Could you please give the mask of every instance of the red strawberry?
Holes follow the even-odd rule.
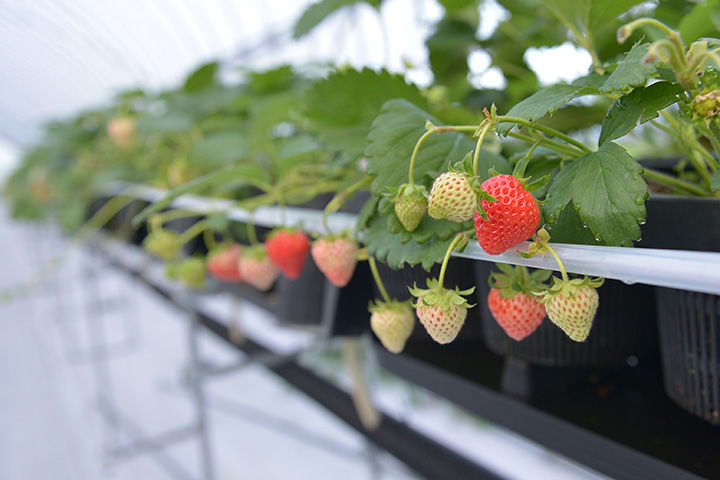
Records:
[[[522,292],[517,292],[512,296],[507,298],[501,297],[501,290],[496,288],[491,288],[488,298],[488,306],[493,316],[497,322],[504,330],[508,336],[517,341],[521,341],[532,333],[539,327],[546,315],[545,309],[544,305],[538,302],[532,295]]]
[[[481,188],[497,201],[481,200],[481,207],[487,214],[487,220],[477,211],[474,216],[474,221],[478,240],[480,245],[487,254],[498,255],[528,239],[538,230],[540,219],[540,210],[535,199],[522,185],[516,178],[510,175],[496,175],[482,183]]]
[[[450,171],[442,174],[434,182],[428,198],[428,214],[435,219],[446,219],[457,222],[463,222],[471,219],[478,206],[478,195],[471,183],[471,177],[464,173],[454,172]]]
[[[426,188],[422,185],[404,184],[398,190],[398,192],[394,198],[394,210],[396,215],[401,223],[408,232],[413,232],[417,227],[427,212],[428,202],[428,193]]]
[[[305,262],[310,250],[310,239],[303,231],[292,228],[278,228],[273,231],[265,242],[266,250],[268,255],[286,277],[292,280],[298,278],[304,266]]]
[[[339,287],[343,287],[347,285],[352,277],[357,263],[356,254],[359,248],[358,243],[347,235],[343,234],[339,235],[331,235],[320,238],[313,243],[311,249],[312,256],[319,269],[323,272],[330,282]]]
[[[523,340],[537,329],[546,315],[544,305],[538,302],[532,292],[545,289],[547,287],[544,282],[549,278],[552,272],[548,270],[536,270],[530,273],[526,266],[514,266],[500,263],[495,265],[501,272],[493,271],[489,281],[491,288],[488,298],[488,307],[493,317],[511,338],[517,341]]]
[[[407,340],[412,332],[415,324],[415,316],[412,309],[407,301],[403,302],[394,301],[388,302],[377,301],[375,304],[371,304],[369,308],[371,313],[370,324],[373,331],[386,349],[393,353],[399,353],[403,350]]]
[[[553,323],[559,327],[573,340],[580,342],[584,341],[588,337],[599,303],[599,299],[596,289],[603,283],[603,279],[590,279],[586,277],[580,279],[562,280],[554,276],[554,284],[546,290],[538,293],[538,301],[544,303],[548,316]]]
[[[245,281],[259,290],[266,291],[274,284],[280,273],[277,267],[267,255],[264,245],[260,244],[252,247],[246,248],[239,260],[239,271]]]
[[[474,291],[474,287],[465,291],[447,289],[441,286],[438,280],[430,279],[427,283],[428,289],[410,288],[410,293],[419,300],[413,305],[420,320],[432,338],[439,343],[445,344],[454,340],[462,327],[467,314],[467,308],[471,307],[462,295],[469,295]]]
[[[219,281],[228,282],[241,282],[243,279],[238,267],[238,261],[242,252],[242,248],[238,243],[233,243],[228,246],[210,253],[207,259],[207,270],[210,275]]]

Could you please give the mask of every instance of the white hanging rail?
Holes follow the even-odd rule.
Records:
[[[562,259],[568,272],[620,280],[630,284],[639,283],[720,295],[720,253],[660,249],[594,246],[569,244],[551,244]],[[221,211],[227,213],[230,219],[243,222],[249,220],[250,212],[234,207],[234,202],[226,199],[217,199],[194,195],[185,195],[173,201],[171,207],[201,214]],[[471,242],[462,253],[454,254],[465,258],[554,270],[558,270],[557,264],[550,254],[544,257],[536,256],[529,259],[523,257],[513,250],[500,255],[488,255],[475,243]],[[323,231],[322,212],[305,208],[286,207],[285,212],[286,224],[299,226],[308,231]],[[127,189],[127,185],[113,184],[106,191],[111,194],[121,192],[152,202],[161,199],[166,192],[150,187],[138,186]],[[252,215],[253,222],[258,225],[270,227],[283,223],[279,207],[259,207]],[[338,212],[328,216],[328,226],[334,231],[355,227],[357,215]],[[517,248],[527,251],[527,241]]]

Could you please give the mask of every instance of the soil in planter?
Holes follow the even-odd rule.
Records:
[[[667,288],[661,288],[658,295],[659,325],[663,362],[663,371],[665,390],[669,397],[686,410],[716,426],[720,426],[720,296]]]

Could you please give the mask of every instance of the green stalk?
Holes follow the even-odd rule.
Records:
[[[448,263],[452,253],[463,241],[466,241],[466,235],[464,232],[455,236],[455,237],[449,246],[444,257],[440,273],[438,279],[439,284],[441,287],[444,286],[444,279]]]
[[[643,176],[652,180],[684,191],[699,196],[711,196],[709,192],[697,185],[661,172],[648,168],[644,168]]]
[[[482,130],[477,142],[476,147],[473,158],[473,175],[477,177],[477,170],[480,150],[485,137],[487,134],[494,126],[493,122],[485,120],[486,124]]]
[[[186,243],[191,239],[198,235],[208,228],[207,220],[200,220],[194,224],[184,232],[180,236],[180,240],[182,244]]]
[[[248,218],[247,224],[246,225],[248,237],[251,246],[257,245],[259,243],[258,240],[252,213],[251,213]]]
[[[433,126],[426,131],[418,140],[414,148],[411,156],[408,177],[408,185],[414,185],[414,178],[413,174],[415,161],[417,154],[422,143],[431,135],[435,133],[441,133],[453,131],[469,132],[473,132],[477,131],[478,126],[464,125],[460,125],[456,126]]]
[[[382,296],[384,301],[387,303],[391,303],[391,299],[384,285],[377,269],[376,259],[372,256],[368,256],[368,261],[373,277]]]
[[[592,150],[580,142],[559,131],[552,128],[535,123],[519,117],[503,116],[497,116],[496,123],[514,123],[526,126],[533,129],[556,137],[576,147],[586,154],[592,153]]]
[[[542,239],[538,237],[537,239],[538,243],[548,251],[549,251],[556,261],[560,269],[561,274],[564,282],[568,282],[569,280],[566,270],[562,261],[555,251],[549,244],[549,243]]]
[[[558,142],[544,137],[539,139],[540,144],[558,153],[568,155],[574,158],[578,158],[581,156],[587,154],[583,151],[579,151],[576,147]],[[538,140],[526,135],[515,132],[509,132],[508,136],[530,143],[538,142]]]
[[[420,138],[417,142],[413,150],[410,161],[408,176],[408,185],[414,185],[414,179],[413,175],[415,160],[421,144],[425,141],[425,139],[438,131],[434,128],[426,131]]]

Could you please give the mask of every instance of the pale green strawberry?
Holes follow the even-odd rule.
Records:
[[[422,185],[406,184],[400,187],[394,201],[394,210],[396,215],[401,223],[408,232],[413,232],[417,227],[424,217],[427,211],[428,201],[428,193],[426,188]]]
[[[186,286],[192,288],[199,288],[204,286],[206,281],[207,275],[205,260],[199,257],[191,257],[185,259],[178,264],[175,272],[178,280],[179,280]]]
[[[158,229],[150,232],[143,242],[143,246],[148,252],[165,260],[172,260],[181,257],[182,242],[178,233],[164,229]]]
[[[369,306],[371,314],[370,322],[371,328],[386,349],[393,353],[399,353],[404,349],[406,342],[413,330],[415,323],[415,315],[408,301],[400,302],[396,301],[384,302],[378,300]]]
[[[603,279],[591,279],[584,277],[580,279],[562,280],[555,277],[553,285],[543,292],[538,292],[538,301],[545,304],[545,308],[549,319],[560,328],[574,341],[581,342],[586,340],[590,332],[599,303],[599,297],[596,289],[603,283]]]

